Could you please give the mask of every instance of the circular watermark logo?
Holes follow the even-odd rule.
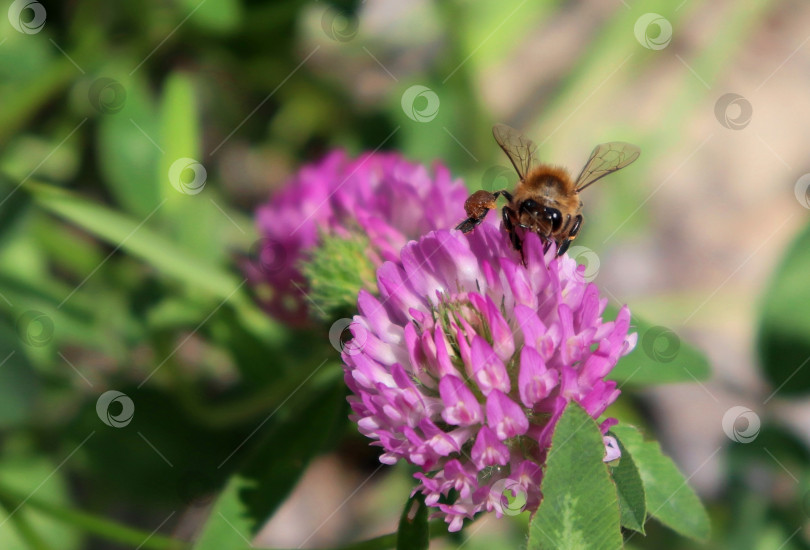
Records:
[[[41,347],[46,345],[52,340],[54,332],[54,324],[51,318],[46,314],[42,312],[34,310],[30,310],[23,313],[17,320],[17,331],[22,342],[31,347]]]
[[[438,114],[440,103],[438,95],[429,88],[422,85],[413,85],[404,92],[401,99],[401,105],[404,112],[411,120],[418,122],[431,122]]]
[[[577,269],[577,275],[581,277],[584,282],[592,282],[598,274],[600,267],[600,261],[598,255],[592,250],[583,246],[574,246],[569,248],[567,253],[569,257],[573,258],[578,264],[586,266],[584,270]]]
[[[88,91],[88,98],[91,105],[101,114],[113,114],[122,110],[126,101],[126,91],[122,85],[117,81],[111,78],[106,77],[102,77],[95,80],[91,85]]]
[[[759,433],[761,424],[759,416],[752,410],[744,406],[736,406],[727,410],[722,419],[722,426],[723,430],[729,439],[739,443],[749,443],[755,440]]]
[[[661,326],[655,326],[647,329],[641,338],[641,346],[645,354],[651,359],[660,363],[668,363],[674,360],[678,355],[680,348],[680,339],[676,333],[667,327]]]
[[[249,250],[248,257],[251,264],[258,271],[266,275],[278,272],[287,266],[288,255],[285,247],[281,242],[267,238],[262,238],[253,243]]]
[[[180,158],[173,162],[170,167],[168,175],[171,184],[178,192],[188,195],[195,195],[201,192],[205,186],[207,175],[205,167],[193,158]],[[189,175],[193,176],[189,179]]]
[[[44,6],[35,0],[16,0],[9,6],[8,13],[8,19],[13,28],[19,32],[25,34],[37,34],[43,29],[46,19],[46,10]]]
[[[751,103],[744,96],[734,93],[726,93],[716,100],[714,111],[716,118],[720,124],[726,128],[734,130],[741,130],[748,126],[752,118],[753,110]]]
[[[493,505],[497,512],[507,516],[517,516],[525,510],[527,503],[527,493],[520,483],[511,479],[505,478],[497,481],[491,486],[491,491],[495,496]]]
[[[108,426],[116,428],[122,428],[128,425],[131,421],[134,415],[134,402],[125,394],[115,390],[109,390],[101,395],[98,399],[96,405],[96,411],[99,418],[102,422]],[[116,414],[113,408],[113,403],[119,409]]]
[[[321,25],[324,32],[327,37],[335,41],[342,42],[347,42],[351,40],[356,36],[359,26],[359,22],[356,16],[342,12],[330,6],[324,12],[321,19]]]
[[[666,18],[659,14],[655,13],[646,13],[638,18],[634,26],[634,33],[637,40],[643,47],[653,50],[660,50],[666,48],[671,41],[673,32],[672,25]]]
[[[488,168],[483,174],[481,180],[481,188],[490,192],[494,192],[499,190],[506,189],[511,191],[517,183],[518,179],[517,173],[513,168],[500,165],[495,165]]]
[[[329,333],[329,339],[332,346],[339,352],[349,355],[356,355],[360,353],[368,338],[368,333],[367,329],[357,322],[351,319],[343,318],[334,322],[330,328]]]
[[[795,195],[799,203],[805,208],[810,209],[810,172],[800,177],[796,182],[794,189]]]

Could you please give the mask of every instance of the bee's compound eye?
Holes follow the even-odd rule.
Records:
[[[552,231],[556,231],[559,230],[562,224],[562,216],[560,211],[556,208],[544,207],[544,217],[550,222],[552,227]]]
[[[525,199],[520,205],[520,211],[525,212],[533,216],[540,216],[543,211],[543,209],[539,203],[532,199]]]

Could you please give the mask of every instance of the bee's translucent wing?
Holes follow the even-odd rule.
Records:
[[[577,192],[592,184],[601,178],[634,162],[640,156],[640,150],[637,146],[623,142],[611,142],[597,145],[576,181]]]
[[[499,123],[493,126],[493,135],[496,141],[509,158],[522,181],[526,176],[537,163],[536,153],[537,145],[529,139],[525,137],[517,130],[507,125]]]

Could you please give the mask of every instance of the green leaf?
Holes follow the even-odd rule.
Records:
[[[25,187],[34,196],[36,203],[113,245],[119,247],[164,273],[195,289],[207,292],[234,306],[246,328],[252,332],[266,339],[268,343],[276,342],[282,335],[277,324],[271,320],[247,297],[242,288],[245,281],[213,264],[188,253],[171,241],[147,227],[149,216],[136,220],[81,197],[57,188],[37,183],[29,183]],[[153,212],[159,211],[160,205]]]
[[[342,380],[337,384],[331,375],[326,386],[310,393],[308,401],[303,408],[293,411],[287,421],[276,425],[268,434],[242,471],[243,475],[256,481],[256,485],[241,490],[241,499],[247,504],[256,529],[273,514],[294,487],[311,459],[327,449],[337,438],[347,418],[345,388]],[[301,391],[306,391],[305,385]]]
[[[611,481],[607,466],[603,461],[605,450],[602,435],[596,422],[577,403],[570,403],[560,418],[554,432],[541,487],[544,499],[530,525],[528,550],[555,549],[616,549],[622,546],[619,506],[616,488]]]
[[[70,550],[79,547],[80,538],[75,528],[30,507],[22,506],[12,501],[6,502],[6,495],[2,494],[0,500],[3,505],[0,509],[0,523],[3,527],[0,531],[0,548],[7,550],[26,550],[30,548],[30,539],[26,540],[25,535],[26,528],[32,532],[31,538],[40,540],[46,548]],[[64,473],[58,466],[42,456],[16,454],[12,456],[6,456],[0,464],[0,479],[3,485],[25,496],[32,496],[35,492],[37,498],[56,504],[69,505],[68,488]]]
[[[638,342],[636,348],[628,355],[620,359],[608,377],[621,385],[640,386],[652,384],[699,381],[707,379],[711,373],[710,365],[704,354],[682,340],[673,330],[662,326],[654,326],[633,314],[631,322],[631,329],[638,333]],[[614,318],[619,311],[615,306],[607,305],[604,318]]]
[[[157,167],[157,174],[162,197],[168,199],[171,205],[184,203],[180,199],[186,197],[170,185],[168,176],[171,165],[179,158],[188,157],[199,160],[201,152],[199,140],[200,130],[197,118],[197,103],[194,81],[190,75],[175,71],[167,78],[161,99],[160,112],[160,140],[164,153],[161,157]]]
[[[15,185],[10,182],[7,178],[0,176],[0,194],[3,198],[0,201],[0,245],[2,245],[6,239],[12,237],[15,231],[20,224],[21,219],[29,212],[30,201],[30,197],[24,193],[13,192]]]
[[[48,186],[38,184],[28,186],[40,206],[62,217],[115,246],[119,246],[133,255],[147,262],[163,272],[184,282],[223,298],[233,295],[240,285],[239,279],[213,265],[203,262],[187,253],[145,225],[149,217],[137,220],[76,195]]]
[[[397,550],[428,550],[430,538],[428,519],[428,510],[424,502],[424,495],[419,493],[408,499],[400,519],[397,535]]]
[[[644,534],[644,525],[646,518],[646,501],[643,483],[638,469],[631,455],[619,440],[619,445],[622,455],[617,466],[611,468],[611,473],[613,480],[616,485],[619,501],[621,520],[621,526]]]
[[[208,181],[208,173],[202,161],[197,102],[197,86],[194,79],[188,74],[174,71],[167,79],[161,99],[160,118],[160,142],[164,152],[156,166],[155,178],[158,183],[162,197],[166,200],[160,216],[175,242],[182,244],[183,248],[201,258],[214,262],[223,259],[225,249],[223,236],[231,226],[227,216],[217,209],[218,202],[212,196],[213,191]]]
[[[253,482],[235,474],[220,495],[211,513],[194,545],[192,550],[219,550],[225,548],[242,548],[250,546],[251,533],[254,528],[252,520],[248,517],[247,508],[239,498],[239,494],[244,490],[253,486]]]
[[[54,497],[53,493],[43,494],[41,498],[33,494],[29,487],[14,491],[11,486],[0,482],[0,500],[8,510],[18,508],[20,512],[46,515],[48,520],[57,520],[61,524],[54,524],[54,529],[43,529],[43,525],[37,525],[38,521],[24,522],[30,531],[28,538],[29,545],[25,549],[42,547],[46,536],[39,537],[38,533],[51,531],[54,542],[49,548],[61,548],[69,547],[70,543],[62,538],[63,526],[72,528],[111,542],[115,542],[132,547],[139,547],[145,550],[184,550],[188,548],[185,542],[155,533],[142,531],[75,508],[71,503],[65,503],[65,498]],[[15,514],[11,519],[20,528],[19,516]],[[40,457],[28,457],[25,459],[37,461]],[[10,545],[3,543],[0,547],[8,549]],[[34,546],[35,539],[39,539],[39,546]],[[72,531],[69,536],[74,537]]]
[[[29,252],[36,253],[31,247],[41,242],[27,236],[15,245],[14,250],[8,249],[0,251],[0,286],[2,294],[10,303],[15,304],[13,322],[19,334],[21,327],[17,324],[22,316],[31,312],[41,312],[51,319],[47,322],[53,325],[53,339],[38,346],[24,348],[29,354],[29,358],[34,365],[52,370],[61,370],[65,363],[54,363],[53,359],[59,346],[67,342],[73,345],[84,345],[110,353],[122,344],[120,332],[111,338],[109,325],[99,327],[99,319],[103,317],[97,308],[98,296],[87,297],[75,295],[60,308],[60,304],[72,291],[75,285],[67,285],[51,276],[41,274],[21,257]],[[28,270],[24,274],[20,268]]]
[[[49,341],[52,334],[53,325],[49,317],[39,312],[30,311],[23,314],[15,327],[0,317],[0,428],[5,429],[21,424],[28,419],[37,406],[36,398],[39,388],[39,381],[22,348],[21,342],[34,346],[44,345]]]
[[[780,395],[795,395],[810,392],[810,366],[807,361],[810,356],[810,317],[801,305],[810,303],[810,288],[807,283],[807,275],[810,271],[810,224],[808,224],[789,247],[764,296],[762,313],[759,324],[757,347],[765,375]]]
[[[99,168],[110,191],[120,205],[128,212],[140,217],[148,215],[160,202],[160,192],[154,176],[161,151],[154,140],[158,139],[158,128],[156,111],[146,86],[136,72],[135,76],[116,79],[104,77],[95,80],[96,87],[89,92],[91,102],[100,112],[97,129],[97,140]]]
[[[11,136],[17,136],[30,129],[32,121],[48,102],[55,100],[75,80],[77,75],[75,66],[66,58],[60,58],[59,53],[50,48],[47,40],[41,41],[28,40],[26,34],[13,32],[12,28],[7,26],[3,33],[4,44],[0,52],[0,72],[3,76],[0,83],[0,95],[3,99],[3,107],[0,111],[0,144],[5,145]],[[3,7],[8,6],[11,2],[4,2]]]
[[[334,376],[328,375],[321,380],[309,383],[317,386],[315,390],[305,387],[291,397],[306,398],[303,404],[288,404],[289,410],[275,411],[269,419],[276,421],[223,491],[205,528],[193,549],[202,550],[236,547],[225,543],[229,541],[242,545],[251,538],[287,497],[313,457],[324,451],[335,441],[346,418],[345,390],[342,383],[337,383]]]
[[[219,33],[225,33],[235,30],[239,23],[242,17],[241,3],[237,0],[211,0],[201,3],[196,0],[180,0],[180,4],[185,11],[182,15],[185,17],[187,13],[193,13],[191,20],[193,24],[208,31]]]
[[[644,440],[641,434],[635,427],[620,425],[611,429],[623,446],[623,452],[627,451],[637,466],[644,484],[648,513],[664,524],[680,534],[703,542],[708,539],[710,532],[709,518],[701,502],[670,458],[663,454],[657,442]]]

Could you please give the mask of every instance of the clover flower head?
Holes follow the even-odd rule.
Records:
[[[385,262],[377,272],[379,297],[361,291],[351,330],[353,338],[343,350],[345,379],[351,391],[352,418],[361,432],[382,448],[381,463],[392,464],[402,459],[421,468],[415,477],[428,505],[436,508],[433,517],[444,517],[452,532],[460,529],[464,520],[483,510],[509,514],[507,493],[522,494],[521,509],[536,511],[542,497],[539,488],[553,430],[567,402],[575,401],[597,419],[620,394],[615,382],[605,379],[620,357],[634,349],[637,334],[628,334],[631,316],[625,306],[613,322],[601,319],[607,300],[600,298],[597,286],[584,280],[584,267],[567,256],[556,257],[553,243],[547,251],[537,235],[525,234],[522,256],[512,248],[505,231],[485,223],[470,234],[445,230],[434,231],[402,248],[400,262]],[[606,433],[616,420],[602,421],[606,462],[618,457],[617,444]]]
[[[386,261],[397,261],[400,249],[408,242],[438,228],[450,227],[465,217],[463,205],[468,192],[460,181],[452,179],[448,170],[437,162],[431,173],[425,166],[410,162],[397,153],[367,153],[353,159],[341,151],[333,151],[321,160],[300,169],[270,201],[258,208],[256,216],[260,240],[253,259],[244,266],[248,278],[255,287],[262,285],[270,292],[262,300],[262,305],[272,314],[287,321],[305,321],[307,313],[306,300],[307,282],[301,267],[328,236],[342,241],[358,243],[357,256],[346,265],[368,265],[369,285],[374,285],[374,270]],[[358,287],[351,296],[356,296]]]

